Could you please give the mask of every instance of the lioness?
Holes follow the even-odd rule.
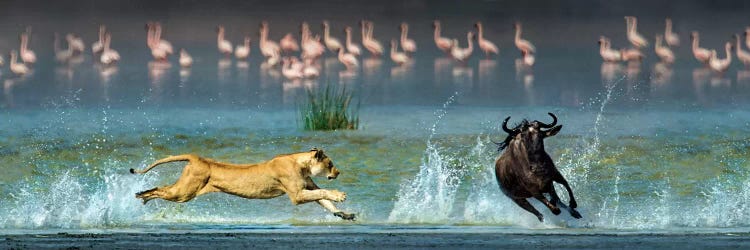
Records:
[[[346,193],[335,190],[320,189],[313,181],[311,176],[325,176],[329,179],[335,179],[340,173],[329,157],[324,154],[323,150],[314,148],[308,152],[279,155],[268,161],[255,164],[236,164],[224,163],[190,154],[169,157],[156,161],[144,170],[129,169],[131,173],[145,173],[157,166],[164,163],[179,161],[188,161],[181,176],[173,185],[155,188],[137,193],[136,198],[143,199],[144,204],[153,199],[157,198],[177,202],[186,202],[200,195],[211,192],[222,192],[250,199],[268,199],[287,194],[294,205],[315,201],[338,217],[347,220],[354,220],[356,216],[337,209],[331,201],[341,202],[346,199]]]

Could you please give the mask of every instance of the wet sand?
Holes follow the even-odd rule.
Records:
[[[242,248],[261,249],[277,248],[288,249],[419,249],[423,248],[438,249],[620,249],[628,248],[653,249],[750,249],[750,234],[669,234],[665,235],[653,234],[592,234],[584,235],[548,234],[543,235],[525,234],[461,233],[279,233],[121,233],[107,234],[70,234],[66,233],[46,234],[0,235],[0,248],[29,249],[59,248],[70,249],[238,249]]]

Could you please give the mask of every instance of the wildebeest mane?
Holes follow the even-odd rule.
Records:
[[[503,142],[498,143],[496,142],[492,142],[498,146],[498,150],[496,151],[500,152],[506,148],[513,139],[520,131],[522,127],[529,124],[528,120],[524,119],[522,121],[514,125],[512,131],[514,131],[514,133],[509,133]]]

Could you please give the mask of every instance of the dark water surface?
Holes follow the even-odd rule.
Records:
[[[39,59],[30,75],[17,77],[5,67],[0,70],[3,88],[0,100],[0,160],[4,173],[0,178],[0,225],[6,233],[29,233],[53,230],[133,230],[210,229],[220,226],[296,227],[328,225],[350,226],[313,204],[293,206],[286,197],[269,200],[246,200],[222,194],[208,194],[185,204],[157,201],[144,206],[132,196],[135,192],[172,183],[182,170],[179,164],[167,165],[140,177],[128,174],[128,168],[144,166],[163,156],[190,152],[229,162],[261,162],[279,154],[300,151],[316,146],[324,148],[343,172],[337,181],[319,181],[319,186],[346,191],[350,198],[339,206],[360,216],[355,224],[373,232],[395,225],[410,225],[430,232],[436,224],[454,230],[550,233],[544,229],[615,233],[626,232],[745,232],[750,222],[749,104],[750,72],[735,59],[727,73],[713,74],[692,58],[689,31],[701,31],[701,47],[721,49],[724,43],[750,23],[747,2],[665,1],[534,1],[517,4],[505,1],[395,1],[386,3],[229,1],[130,1],[101,3],[96,1],[0,2],[0,52],[18,48],[17,36],[27,24],[33,26],[31,46]],[[584,219],[576,220],[565,214],[556,217],[546,210],[544,224],[514,205],[498,190],[493,168],[497,153],[494,143],[504,136],[498,126],[505,116],[547,121],[546,112],[555,112],[565,126],[561,134],[547,140],[547,150],[575,190]],[[375,37],[383,44],[398,36],[398,23],[406,21],[419,48],[410,65],[394,66],[389,57],[373,58],[365,52],[357,72],[347,72],[331,52],[318,61],[322,73],[318,79],[290,81],[281,76],[280,69],[265,69],[257,44],[258,23],[268,20],[274,41],[290,31],[297,36],[299,22],[308,21],[317,35],[323,18],[332,22],[332,35],[343,41],[343,27],[354,26],[354,41],[360,44],[358,22],[362,17],[375,21]],[[361,129],[356,131],[310,132],[300,130],[296,109],[307,89],[328,85],[345,86],[353,91],[360,105]],[[682,44],[674,49],[678,61],[670,66],[659,63],[652,49],[643,50],[647,57],[642,63],[605,64],[601,62],[596,41],[602,34],[612,39],[614,48],[626,47],[624,15],[639,16],[639,32],[652,41],[655,34],[663,31],[665,17],[672,16]],[[88,47],[94,41],[99,23],[107,24],[122,59],[115,67],[95,64],[89,47],[78,63],[62,64],[53,61],[52,39],[54,32],[81,34]],[[499,45],[501,54],[487,59],[478,50],[466,64],[454,62],[436,48],[432,38],[432,19],[442,20],[443,36],[463,39],[477,19],[485,23],[486,37]],[[173,56],[170,67],[154,66],[146,46],[144,24],[150,20],[163,22],[166,38],[177,48],[186,48],[196,60],[192,68],[182,70]],[[246,63],[224,58],[216,50],[215,27],[225,25],[230,42],[237,44],[246,33],[253,37],[250,59]],[[537,45],[536,63],[531,69],[516,66],[520,54],[513,44],[513,22],[523,21],[525,38]]]

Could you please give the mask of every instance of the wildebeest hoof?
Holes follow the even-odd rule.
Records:
[[[349,220],[354,221],[356,216],[355,214],[350,214],[343,212],[335,212],[334,215],[341,218],[345,220]]]
[[[561,212],[560,208],[558,207],[554,207],[550,209],[554,215],[559,215]]]
[[[572,200],[569,205],[570,205],[570,208],[577,208],[577,202],[574,200]]]
[[[582,217],[579,212],[572,208],[570,208],[569,211],[572,217],[576,218],[577,219],[581,219]]]
[[[537,216],[538,220],[541,222],[545,221],[544,220],[543,217],[544,216],[540,214],[538,215]]]

